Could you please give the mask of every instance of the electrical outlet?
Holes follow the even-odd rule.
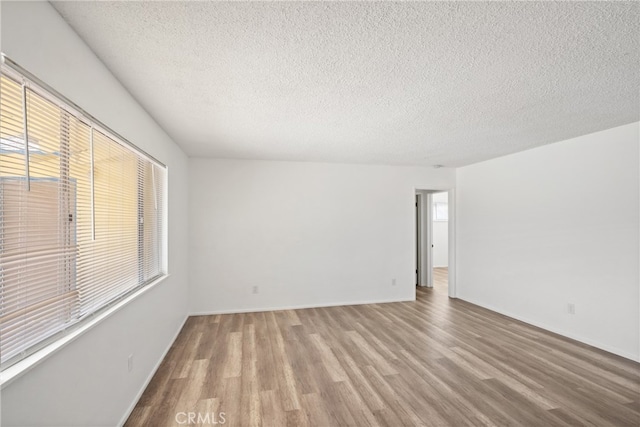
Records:
[[[128,357],[128,372],[132,372],[133,368],[133,361],[134,355],[132,354],[131,353]]]
[[[392,286],[396,286],[396,280],[394,277],[391,282]]]
[[[575,304],[573,303],[568,303],[568,314],[575,315]]]
[[[258,294],[259,292],[259,287],[257,286],[253,286],[252,293],[254,294]]]

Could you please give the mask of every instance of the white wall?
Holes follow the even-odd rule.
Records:
[[[639,124],[634,123],[462,168],[457,170],[457,277],[458,297],[632,359],[639,359],[639,301],[639,192]],[[568,302],[575,303],[575,315],[568,314]]]
[[[48,3],[16,2],[2,1],[1,6],[2,51],[14,60],[135,144],[169,166],[169,265],[170,277],[2,389],[2,426],[32,425],[47,426],[112,426],[120,422],[131,406],[184,320],[187,312],[187,223],[186,207],[188,203],[187,158],[183,153],[135,101]],[[127,372],[127,355],[134,353],[134,368],[132,374]]]
[[[432,228],[433,232],[433,238],[432,242],[433,246],[433,263],[434,267],[448,267],[448,254],[449,250],[448,239],[448,221],[435,221],[434,219]],[[448,203],[448,193],[444,192],[432,194],[432,203]],[[433,205],[431,208],[433,213]]]
[[[279,308],[407,300],[415,299],[415,188],[447,189],[454,187],[455,171],[448,169],[261,161],[190,159],[190,302],[191,313],[232,312]],[[259,286],[259,294],[252,294],[253,286]]]

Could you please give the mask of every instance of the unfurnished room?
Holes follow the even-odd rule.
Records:
[[[12,1],[0,1],[0,427],[226,426],[321,427],[363,426],[640,427],[640,1],[574,1]]]

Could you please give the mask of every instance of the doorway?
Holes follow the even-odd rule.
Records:
[[[447,294],[451,297],[455,297],[454,265],[455,261],[455,242],[454,238],[455,226],[453,219],[454,205],[454,190],[415,190],[415,236],[416,286],[432,288],[437,292]]]
[[[436,288],[445,290],[448,286],[448,257],[449,259],[448,248],[449,244],[448,239],[448,192],[432,193],[432,205],[431,228],[432,235],[431,242],[433,267],[432,276],[433,280],[432,285]]]

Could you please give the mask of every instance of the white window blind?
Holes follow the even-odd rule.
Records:
[[[166,168],[82,114],[64,99],[3,65],[0,82],[0,365],[5,368],[54,340],[95,313],[164,274]]]

